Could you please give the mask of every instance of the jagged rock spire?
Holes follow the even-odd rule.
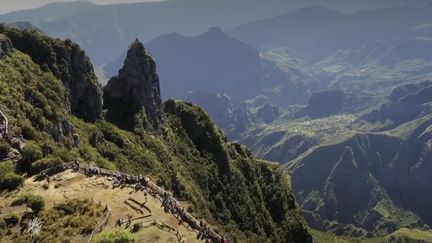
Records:
[[[160,94],[160,89],[159,78],[156,72],[156,65],[152,57],[146,50],[140,41],[137,38],[130,46],[123,66],[120,70],[117,76],[111,78],[108,82],[104,89],[104,99],[105,107],[108,111],[106,117],[110,121],[123,128],[131,130],[141,127],[148,129],[158,130],[162,121],[163,113],[163,106]]]

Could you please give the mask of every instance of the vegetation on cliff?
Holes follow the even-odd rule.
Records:
[[[40,63],[35,62],[35,57],[29,56],[18,50],[15,50],[0,60],[0,108],[9,118],[9,134],[1,141],[13,151],[21,155],[19,159],[10,156],[11,152],[4,156],[10,162],[0,162],[1,166],[7,168],[7,173],[18,177],[25,172],[32,174],[52,165],[73,160],[136,174],[145,174],[160,185],[174,192],[175,197],[192,202],[189,210],[198,217],[205,218],[223,232],[239,240],[285,242],[311,242],[312,239],[303,221],[290,189],[288,178],[277,165],[255,159],[246,148],[236,143],[227,142],[225,135],[213,123],[206,113],[199,107],[179,101],[170,100],[165,103],[165,119],[159,135],[145,132],[135,133],[131,131],[123,130],[104,120],[100,120],[92,123],[69,113],[68,100],[70,92],[56,72]],[[38,38],[46,39],[50,43],[57,42],[32,31],[37,40],[27,37],[28,46],[38,43]],[[17,35],[30,35],[27,31],[22,32],[14,29],[8,31]],[[47,59],[48,65],[56,66],[51,59]],[[62,68],[71,68],[70,63],[66,62]],[[42,48],[37,48],[41,55],[51,52],[44,53]]]

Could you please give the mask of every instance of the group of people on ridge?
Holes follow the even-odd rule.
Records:
[[[135,177],[130,175],[124,174],[119,172],[115,172],[112,176],[113,186],[116,187],[129,184],[134,184],[136,190],[144,190],[144,195],[147,199],[147,189],[149,189],[149,183],[150,179],[148,177],[141,175]],[[185,209],[180,205],[178,201],[173,198],[169,193],[165,191],[161,197],[162,205],[161,205],[166,213],[179,214],[179,225],[186,221],[187,217],[187,213]],[[98,167],[81,167],[79,162],[73,162],[71,168],[75,171],[79,171],[80,169],[88,176],[98,175],[102,175],[102,169]],[[211,238],[210,234],[211,230],[209,226],[201,219],[199,222],[199,232],[197,238],[205,239],[207,240]],[[122,217],[116,220],[116,226],[120,226],[127,222],[126,227],[130,227],[132,223],[132,215],[128,214],[127,217],[127,221],[123,221]],[[230,243],[230,241],[221,236],[220,241],[222,243]],[[45,175],[47,180],[49,180],[49,176]],[[159,194],[154,191],[153,190],[154,195]]]

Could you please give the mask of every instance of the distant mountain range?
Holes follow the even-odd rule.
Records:
[[[431,173],[431,158],[432,120],[430,115],[412,120],[393,129],[380,133],[357,134],[350,138],[341,142],[317,147],[310,150],[287,164],[287,169],[292,176],[293,188],[305,211],[306,219],[312,227],[337,233],[360,236],[369,232],[380,235],[393,231],[401,227],[429,228],[432,219],[429,207],[431,199],[427,192],[431,189],[432,183],[428,175]]]
[[[407,83],[418,83],[432,78],[432,39],[428,38],[418,38],[416,39],[377,41],[370,42],[353,48],[338,51],[318,64],[314,65],[313,72],[324,84],[327,88],[348,90],[352,92],[357,92],[368,91],[376,94],[383,93],[387,95],[391,93],[392,89],[396,86]]]
[[[153,40],[146,45],[158,62],[158,70],[162,81],[163,97],[187,98],[189,92],[224,93],[228,95],[233,103],[237,104],[244,100],[253,98],[260,95],[268,96],[273,103],[284,106],[291,104],[305,103],[309,95],[306,87],[301,80],[292,81],[287,72],[283,72],[271,62],[261,57],[258,51],[252,47],[228,36],[219,28],[215,27],[195,37],[184,36],[176,33],[163,35]],[[123,56],[103,67],[109,77],[122,65]],[[206,105],[199,102],[198,104]]]
[[[403,227],[426,229],[432,224],[432,215],[430,211],[432,183],[430,179],[432,158],[432,81],[432,48],[432,4],[428,1],[385,0],[375,1],[333,0],[323,4],[319,1],[201,0],[178,0],[155,3],[122,4],[101,6],[85,2],[48,5],[35,10],[21,11],[0,16],[0,20],[9,22],[28,21],[37,28],[54,36],[69,38],[78,42],[87,50],[96,66],[103,67],[106,77],[114,76],[125,63],[127,44],[136,38],[146,42],[145,46],[156,60],[158,76],[153,72],[151,80],[160,80],[162,98],[180,98],[202,106],[225,131],[228,137],[248,146],[259,158],[280,162],[291,176],[294,193],[311,227],[344,235],[369,237],[375,235],[384,235]],[[200,148],[202,139],[208,138],[207,132],[198,134],[182,120],[189,117],[190,104],[186,103],[180,107],[171,102],[166,103],[170,112],[179,116],[171,122],[184,122],[192,136],[198,136],[196,146]],[[104,105],[117,108],[115,115],[126,110],[114,98]],[[147,115],[142,114],[128,123],[141,122],[142,127],[148,123]],[[123,86],[121,81],[108,88],[114,97]],[[60,58],[53,58],[50,68],[55,71],[57,66],[62,67]],[[128,72],[110,80],[128,80],[134,73]],[[27,46],[15,41],[15,45],[24,51]],[[197,117],[192,120],[203,126],[207,125]],[[125,121],[121,115],[112,121],[120,123]],[[22,22],[14,26],[24,27],[33,25]],[[130,91],[125,90],[121,97],[128,98]]]
[[[0,21],[8,22],[29,21],[48,34],[77,41],[87,51],[94,62],[98,65],[102,65],[114,58],[118,57],[131,41],[137,37],[146,42],[162,34],[174,32],[189,35],[196,35],[213,26],[219,26],[224,29],[230,29],[247,22],[265,18],[276,18],[250,23],[233,30],[230,34],[256,46],[278,45],[283,44],[290,48],[301,50],[301,54],[310,57],[317,47],[324,50],[318,56],[329,54],[329,50],[333,50],[336,45],[349,43],[353,40],[360,40],[372,22],[376,29],[372,32],[381,32],[380,26],[387,27],[386,23],[395,23],[398,29],[390,29],[397,32],[419,19],[427,16],[417,13],[417,10],[408,11],[413,13],[407,16],[400,15],[404,20],[399,23],[395,16],[402,14],[397,10],[378,10],[374,12],[361,12],[355,15],[345,15],[335,12],[318,8],[297,11],[279,17],[275,17],[293,10],[313,6],[320,6],[344,12],[353,12],[364,9],[379,9],[398,6],[405,8],[410,7],[425,6],[430,0],[399,0],[395,1],[385,0],[369,0],[365,1],[345,0],[333,0],[329,1],[311,0],[307,1],[299,0],[280,1],[276,0],[265,1],[255,0],[180,0],[146,3],[103,5],[97,5],[84,1],[65,3],[52,3],[36,9],[13,12],[0,16]],[[333,49],[330,41],[339,38],[334,32],[341,29],[347,39],[334,42]],[[308,46],[317,44],[316,38],[325,35],[318,46]],[[348,31],[347,26],[353,23],[359,26]],[[272,28],[268,28],[265,23],[272,23]],[[430,13],[427,9],[423,7],[423,13]],[[275,33],[278,35],[269,35],[271,31]],[[307,51],[310,47],[315,48]]]
[[[418,37],[430,36],[430,32],[429,28],[421,28],[425,24],[430,24],[432,21],[432,4],[420,8],[406,7],[393,8],[377,10],[362,11],[352,14],[346,14],[325,8],[321,7],[313,7],[302,9],[284,14],[276,17],[253,21],[230,30],[227,33],[236,38],[250,44],[259,49],[270,49],[280,47],[287,47],[296,51],[308,60],[313,62],[319,61],[332,54],[339,49],[344,49],[349,48],[375,40],[404,39]]]
[[[313,94],[308,105],[296,108],[292,107],[282,111],[274,121],[266,124],[251,122],[243,134],[241,142],[248,145],[258,156],[283,163],[291,177],[294,191],[304,211],[304,215],[310,226],[317,229],[352,236],[361,236],[384,235],[403,227],[410,227],[428,229],[432,219],[429,208],[432,199],[426,192],[432,189],[432,182],[427,175],[431,174],[432,142],[432,82],[427,81],[420,83],[403,85],[395,89],[384,104],[376,106],[375,110],[357,113],[343,108],[352,102],[362,104],[366,102],[337,90]]]

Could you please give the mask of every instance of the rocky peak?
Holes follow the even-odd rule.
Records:
[[[159,78],[156,72],[156,66],[155,62],[151,56],[146,50],[141,42],[137,39],[131,45],[129,49],[123,66],[120,70],[117,76],[112,77],[108,82],[104,89],[104,98],[105,108],[108,110],[106,118],[119,126],[130,130],[141,127],[147,129],[151,129],[158,130],[162,121],[163,113],[163,106],[160,93],[160,89]]]
[[[13,46],[11,41],[7,36],[0,34],[0,58],[1,58],[10,51],[12,50]]]

